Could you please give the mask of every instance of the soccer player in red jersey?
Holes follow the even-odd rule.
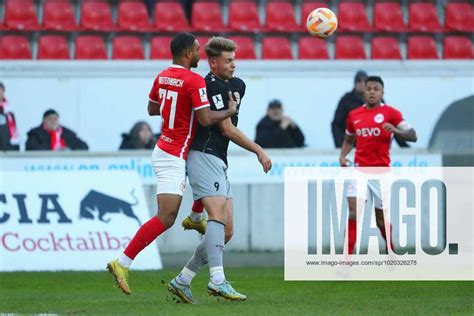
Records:
[[[416,142],[417,138],[415,130],[405,121],[400,111],[392,107],[382,103],[384,92],[384,82],[379,76],[372,76],[367,79],[365,93],[365,98],[366,104],[351,111],[348,116],[346,127],[346,135],[340,153],[339,162],[342,167],[350,166],[351,162],[346,158],[353,146],[354,140],[356,141],[355,166],[364,167],[390,167],[390,146],[394,135],[406,141]],[[348,252],[352,255],[356,239],[356,206],[357,202],[355,188],[349,188],[349,195],[348,199],[349,205],[348,238]],[[383,214],[381,190],[377,182],[368,180],[368,191],[374,198],[377,225],[383,237],[387,243],[385,226]]]
[[[120,257],[108,263],[107,268],[114,275],[116,283],[125,294],[131,293],[128,283],[128,273],[130,265],[138,253],[174,224],[181,202],[186,181],[185,162],[190,145],[195,135],[198,120],[202,126],[212,125],[232,116],[236,111],[236,103],[229,97],[228,108],[224,111],[211,111],[207,95],[206,84],[203,77],[189,70],[198,66],[200,46],[194,35],[187,33],[180,33],[172,39],[170,46],[173,59],[173,65],[159,73],[154,82],[149,95],[148,111],[150,115],[161,115],[163,124],[161,134],[152,155],[153,168],[157,179],[157,200],[158,210],[157,215],[141,226]]]

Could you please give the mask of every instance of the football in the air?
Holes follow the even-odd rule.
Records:
[[[307,18],[307,29],[309,33],[313,36],[321,38],[326,38],[332,35],[336,30],[338,26],[338,21],[337,17],[334,12],[327,8],[317,8],[310,13]]]

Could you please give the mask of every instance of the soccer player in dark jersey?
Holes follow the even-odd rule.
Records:
[[[179,210],[186,181],[185,169],[186,159],[191,143],[194,138],[198,121],[203,126],[208,126],[214,124],[230,117],[236,112],[236,104],[231,99],[225,111],[217,112],[211,111],[207,96],[206,84],[203,77],[189,70],[198,66],[200,46],[194,35],[187,33],[179,33],[171,41],[170,48],[174,63],[168,68],[160,72],[154,82],[149,95],[148,111],[150,115],[161,115],[163,124],[161,135],[153,152],[152,157],[153,168],[157,179],[157,200],[158,210],[157,214],[141,226],[122,254],[115,260],[110,261],[107,265],[108,270],[112,273],[119,288],[127,295],[132,294],[127,281],[130,266],[137,255],[160,235],[173,225]]]
[[[240,79],[234,76],[235,66],[235,53],[236,47],[233,41],[220,37],[212,37],[205,47],[211,71],[205,78],[211,110],[216,111],[226,111],[229,96],[237,102],[237,112],[230,118],[209,127],[198,126],[196,136],[191,146],[187,161],[187,169],[188,177],[193,193],[194,200],[201,200],[209,216],[204,239],[197,247],[194,254],[178,276],[169,283],[169,290],[184,302],[195,303],[190,290],[190,284],[194,276],[208,262],[210,269],[210,279],[207,289],[210,294],[223,297],[230,300],[245,300],[246,296],[235,291],[225,278],[223,264],[223,252],[225,241],[231,238],[233,226],[232,214],[233,210],[232,193],[229,181],[227,177],[227,152],[229,140],[249,151],[255,153],[265,173],[271,169],[271,160],[261,147],[248,138],[237,128],[238,116],[242,98],[245,93],[245,83]]]
[[[364,105],[351,111],[348,116],[346,127],[346,135],[340,153],[339,163],[343,167],[349,166],[352,163],[346,158],[352,149],[354,141],[356,141],[355,166],[364,167],[390,167],[390,146],[394,135],[405,141],[416,142],[417,138],[415,130],[405,121],[400,111],[388,105],[382,103],[384,92],[384,82],[379,76],[372,76],[367,79],[364,97],[366,101]],[[377,182],[368,180],[368,193],[373,196],[376,215],[376,222],[383,238],[387,242],[385,225],[384,221],[381,189]],[[355,187],[351,186],[348,193],[349,211],[350,212],[348,224],[348,252],[352,255],[356,239],[356,204],[357,204]]]

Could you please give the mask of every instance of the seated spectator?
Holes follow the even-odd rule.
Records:
[[[32,129],[28,132],[28,136],[26,144],[26,150],[49,150],[53,151],[68,150],[87,150],[88,146],[85,142],[78,138],[74,132],[67,128],[59,124],[59,114],[54,110],[51,109],[44,112],[42,124],[38,127]]]
[[[147,122],[140,121],[135,124],[132,128],[128,134],[122,134],[122,142],[119,149],[121,150],[150,149],[154,149],[157,139],[153,134],[150,126]]]
[[[284,116],[282,103],[278,100],[272,100],[268,106],[267,115],[259,122],[257,126],[255,142],[263,148],[290,148],[303,147],[305,138],[301,130],[293,120],[287,116]]]
[[[5,89],[4,85],[0,81],[0,150],[5,151],[18,151],[20,139],[16,124],[15,117],[9,104],[5,96]]]

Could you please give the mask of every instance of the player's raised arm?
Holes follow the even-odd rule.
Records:
[[[218,123],[219,128],[224,136],[228,138],[233,142],[243,148],[247,150],[256,154],[260,163],[261,163],[264,171],[266,173],[271,169],[272,163],[270,158],[260,146],[248,138],[243,132],[233,125],[231,120],[232,119],[228,118]]]
[[[196,111],[197,118],[199,122],[202,126],[208,126],[213,125],[226,119],[230,117],[235,114],[237,107],[236,103],[233,99],[230,90],[229,95],[228,108],[223,111],[211,111],[209,107],[202,108]]]

